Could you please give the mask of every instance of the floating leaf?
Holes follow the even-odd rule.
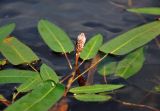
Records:
[[[107,95],[103,95],[93,94],[81,94],[79,95],[74,95],[75,98],[80,101],[89,102],[101,102],[110,100],[112,97]]]
[[[142,8],[135,8],[127,9],[127,11],[132,12],[146,14],[159,15],[160,15],[160,8],[158,7],[146,7]]]
[[[87,42],[80,55],[80,57],[84,60],[90,59],[94,57],[97,53],[99,49],[102,44],[103,38],[101,34],[98,34],[96,35]]]
[[[9,69],[8,70],[4,70],[0,71],[0,83],[23,83],[37,74],[39,73],[36,72],[23,70]]]
[[[145,59],[144,56],[143,48],[139,48],[141,49],[138,49],[135,51],[127,55],[123,60],[119,62],[117,68],[115,72],[116,75],[126,79],[132,76],[138,72],[142,67]]]
[[[48,111],[49,108],[54,104],[63,96],[64,90],[64,86],[60,85],[62,84],[57,84],[56,86],[52,86],[51,82],[49,81],[50,82],[46,82],[35,89],[30,93],[18,100],[14,103],[11,105],[6,109],[3,111],[17,111],[18,108],[18,111]]]
[[[70,92],[77,94],[78,93],[98,93],[107,91],[111,91],[117,89],[118,89],[124,86],[125,85],[119,85],[109,84],[101,85],[103,84],[98,84],[96,85],[88,86],[84,86],[72,88],[71,87]]]
[[[40,20],[38,24],[38,30],[42,38],[45,42],[53,51],[58,52],[64,52],[62,53],[70,52],[74,50],[74,48],[73,44],[68,36],[64,31],[54,24],[46,20]]]
[[[15,28],[15,24],[14,23],[0,27],[0,42],[2,42],[5,37],[8,37]]]
[[[54,70],[53,70],[48,66],[46,64],[42,64],[41,69],[40,67],[40,72],[41,76],[44,81],[48,80],[52,80],[56,83],[60,82],[59,81],[59,79],[57,75]]]
[[[1,45],[0,46],[0,50],[1,52],[8,60],[10,62],[14,65],[17,65],[25,63],[29,63],[35,61],[39,59],[30,48],[25,45],[17,39],[13,37],[9,37],[9,38],[4,39]]]
[[[160,34],[160,21],[155,21],[150,23],[149,23],[145,25],[135,28],[119,36],[104,44],[100,49],[102,51],[106,53],[109,53],[117,55],[123,55],[128,53],[132,51],[141,46],[142,46],[150,41]]]
[[[105,65],[98,68],[98,73],[101,75],[107,75],[105,76],[109,75],[114,74],[115,70],[116,70],[117,62],[112,62],[110,63],[109,63]]]
[[[26,81],[17,88],[17,91],[20,92],[26,92],[36,88],[41,82],[42,84],[42,80],[39,74],[36,75]]]

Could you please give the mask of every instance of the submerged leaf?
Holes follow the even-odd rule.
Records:
[[[0,42],[2,42],[5,37],[8,37],[15,28],[15,24],[14,23],[0,27]]]
[[[52,80],[56,83],[60,82],[59,81],[59,79],[56,73],[55,72],[55,71],[45,64],[42,64],[41,69],[40,67],[40,72],[41,76],[44,81],[48,80]]]
[[[97,53],[99,49],[102,44],[103,38],[101,34],[98,34],[96,35],[87,42],[80,55],[80,57],[84,60],[90,59],[94,57]]]
[[[154,90],[159,93],[160,93],[160,85],[156,85],[158,86],[155,86]]]
[[[127,55],[123,60],[119,62],[117,68],[115,72],[116,75],[126,79],[132,76],[138,72],[142,67],[145,60],[144,55],[143,48],[139,48],[141,49],[138,49],[135,51]]]
[[[24,82],[38,74],[39,73],[31,71],[23,70],[9,69],[8,70],[4,70],[0,71],[0,83],[24,83]]]
[[[112,97],[107,95],[103,95],[93,94],[81,94],[79,95],[74,95],[75,98],[80,101],[89,102],[101,102],[110,100]]]
[[[41,36],[44,41],[53,51],[58,52],[64,52],[62,53],[70,52],[74,50],[74,46],[67,34],[61,29],[59,27],[52,23],[46,20],[40,20],[38,24],[38,30]]]
[[[53,87],[50,81],[49,81],[47,82],[46,82],[38,87],[30,93],[21,98],[11,105],[6,109],[3,111],[18,111],[16,110],[21,111],[48,111],[49,108],[53,105],[63,96],[64,90],[64,86],[60,85],[62,84],[57,84],[57,85]]]
[[[26,81],[17,88],[17,91],[20,92],[25,92],[29,91],[38,87],[41,82],[42,84],[42,80],[39,74],[36,75]]]
[[[34,61],[39,60],[39,59],[31,49],[27,46],[21,42],[17,39],[13,37],[9,37],[9,38],[4,39],[0,46],[0,50],[1,52],[8,60],[10,62],[14,65],[17,65],[25,63],[30,63]]]
[[[110,63],[109,63],[105,65],[98,68],[98,73],[101,75],[107,75],[105,76],[109,75],[114,74],[116,69],[117,63],[118,62],[112,62]]]
[[[100,49],[102,52],[109,53],[117,55],[123,55],[128,53],[145,44],[149,42],[153,39],[160,34],[160,21],[156,21],[149,23],[139,27],[133,29],[113,39],[103,45],[102,46]]]
[[[78,93],[98,93],[108,91],[110,91],[121,88],[125,85],[121,85],[107,84],[102,84],[104,85],[100,84],[96,84],[98,85],[86,86],[84,86],[72,88],[71,87],[70,92],[77,94]]]
[[[158,7],[146,7],[142,8],[135,8],[127,9],[127,11],[136,13],[149,14],[156,15],[160,15],[160,8]]]

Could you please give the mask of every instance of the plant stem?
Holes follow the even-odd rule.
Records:
[[[0,102],[5,105],[8,106],[12,103],[11,102],[5,99],[3,100],[4,99],[0,99]]]
[[[39,71],[30,64],[27,64],[36,72],[37,72]]]
[[[91,66],[88,68],[83,72],[74,79],[73,82],[79,78],[79,77],[83,75],[95,66],[108,56],[108,54],[105,55],[100,59]]]
[[[66,86],[66,90],[65,91],[64,96],[66,96],[73,82],[74,77],[75,77],[78,64],[79,54],[80,53],[76,53],[75,62],[75,68],[73,72],[71,73],[71,77],[70,77]]]
[[[15,93],[13,93],[12,102],[13,103],[18,95],[19,95],[19,92]],[[15,95],[14,96],[14,94],[15,94]]]
[[[66,76],[59,82],[62,83],[72,75],[70,74]]]
[[[72,68],[72,66],[70,61],[66,53],[64,53],[66,59],[70,68],[71,70]]]
[[[112,99],[115,101],[123,105],[133,107],[141,108],[145,108],[152,111],[160,111],[160,110],[151,106],[143,105],[145,104],[137,104],[123,101],[115,99]]]

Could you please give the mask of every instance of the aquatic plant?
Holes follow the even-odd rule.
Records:
[[[97,65],[99,74],[105,76],[111,75],[127,79],[136,74],[142,67],[145,59],[144,52],[144,45],[146,44],[155,38],[160,34],[160,21],[155,21],[135,28],[111,40],[110,40],[103,44],[103,37],[101,34],[97,34],[85,43],[86,39],[84,33],[80,34],[78,37],[77,43],[75,48],[76,50],[75,64],[73,68],[68,56],[68,54],[74,50],[74,46],[68,35],[60,28],[47,20],[40,20],[38,24],[38,30],[42,38],[49,48],[54,52],[61,53],[65,56],[71,70],[70,69],[71,74],[69,74],[62,78],[59,77],[53,69],[43,62],[39,69],[35,67],[32,63],[40,60],[40,58],[27,46],[20,41],[15,37],[11,36],[11,32],[15,29],[15,24],[11,24],[4,26],[0,28],[0,50],[5,59],[1,60],[0,64],[2,67],[7,64],[18,65],[25,64],[32,68],[32,70],[8,69],[4,69],[0,71],[0,84],[13,83],[21,83],[16,89],[17,92],[13,94],[13,98],[11,102],[0,95],[0,102],[8,106],[4,111],[16,111],[18,108],[18,111],[46,111],[59,101],[66,97],[69,91],[75,99],[82,101],[90,101],[88,102],[115,100],[112,96],[113,91],[126,87],[125,84],[92,84],[89,80],[88,84],[83,75],[89,71],[94,69]],[[93,61],[91,65],[81,73],[79,69],[85,61]],[[130,105],[147,108],[151,110],[158,111],[158,109],[148,106],[136,104],[130,104],[116,100],[123,104]],[[119,61],[114,60],[110,55],[120,56],[123,58]],[[72,87],[72,83],[78,80],[80,86]],[[21,94],[28,92],[24,96],[17,100],[17,96]],[[62,83],[66,80],[68,80],[66,86]],[[83,61],[79,64],[79,58]],[[105,64],[101,64],[104,62],[105,60]],[[104,81],[107,82],[107,80]]]

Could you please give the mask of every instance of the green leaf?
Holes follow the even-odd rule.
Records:
[[[0,61],[0,65],[3,66],[7,64],[7,60],[5,59],[1,60]]]
[[[113,62],[109,63],[105,65],[98,68],[98,73],[101,75],[107,75],[105,76],[109,75],[114,74],[117,66],[117,62]]]
[[[14,103],[11,105],[6,109],[3,111],[17,111],[18,108],[18,111],[48,111],[49,108],[53,105],[63,96],[64,90],[64,86],[60,85],[62,84],[57,84],[56,86],[52,86],[52,84],[49,80],[49,82],[45,82],[45,83],[38,87],[30,93],[18,100]]]
[[[115,72],[116,75],[126,79],[136,74],[142,67],[145,60],[143,49],[144,48],[140,48],[135,51],[127,55],[124,59],[119,62],[117,68]]]
[[[38,24],[38,30],[41,36],[44,41],[53,51],[58,52],[64,52],[62,53],[70,52],[74,50],[74,46],[67,34],[61,29],[59,27],[52,23],[46,20],[40,20]]]
[[[4,96],[0,94],[0,100],[4,99],[3,100],[6,98]]]
[[[72,88],[71,87],[70,92],[77,94],[78,93],[98,93],[107,91],[111,91],[117,89],[118,89],[124,86],[125,85],[119,85],[109,84],[101,85],[103,84],[98,84],[96,85],[88,86],[84,86]]]
[[[17,88],[17,91],[20,92],[26,92],[31,90],[37,88],[37,86],[40,86],[38,85],[42,83],[42,80],[39,74],[36,75],[26,81]]]
[[[4,70],[0,71],[0,83],[23,83],[37,74],[39,73],[31,71],[23,70],[9,69],[8,70]]]
[[[39,60],[39,59],[32,50],[17,39],[13,37],[9,37],[9,38],[4,39],[1,45],[0,46],[0,50],[3,55],[8,59],[8,61],[14,65],[17,65],[25,63],[30,63],[34,61]]]
[[[158,86],[155,86],[154,90],[159,93],[160,93],[160,85],[156,85]]]
[[[81,94],[79,95],[74,95],[75,98],[80,101],[89,102],[101,102],[110,100],[112,97],[107,95],[103,95],[93,94]]]
[[[160,8],[158,7],[146,7],[142,8],[135,8],[127,9],[127,11],[136,13],[149,14],[156,15],[160,15]]]
[[[56,83],[60,82],[59,81],[59,78],[53,69],[46,65],[47,64],[42,64],[41,69],[40,67],[40,72],[41,76],[44,81],[48,80],[52,80]]]
[[[108,42],[103,45],[102,46],[100,49],[102,52],[109,53],[117,55],[123,55],[128,53],[145,44],[149,42],[153,39],[160,34],[160,21],[155,21],[150,23],[149,23],[139,27],[133,29],[115,38]]]
[[[2,42],[5,37],[8,37],[15,28],[15,24],[14,23],[0,27],[0,42]]]
[[[101,34],[98,34],[96,35],[87,42],[80,55],[80,57],[84,60],[90,59],[94,57],[97,53],[99,49],[102,44],[103,40],[103,38]]]

